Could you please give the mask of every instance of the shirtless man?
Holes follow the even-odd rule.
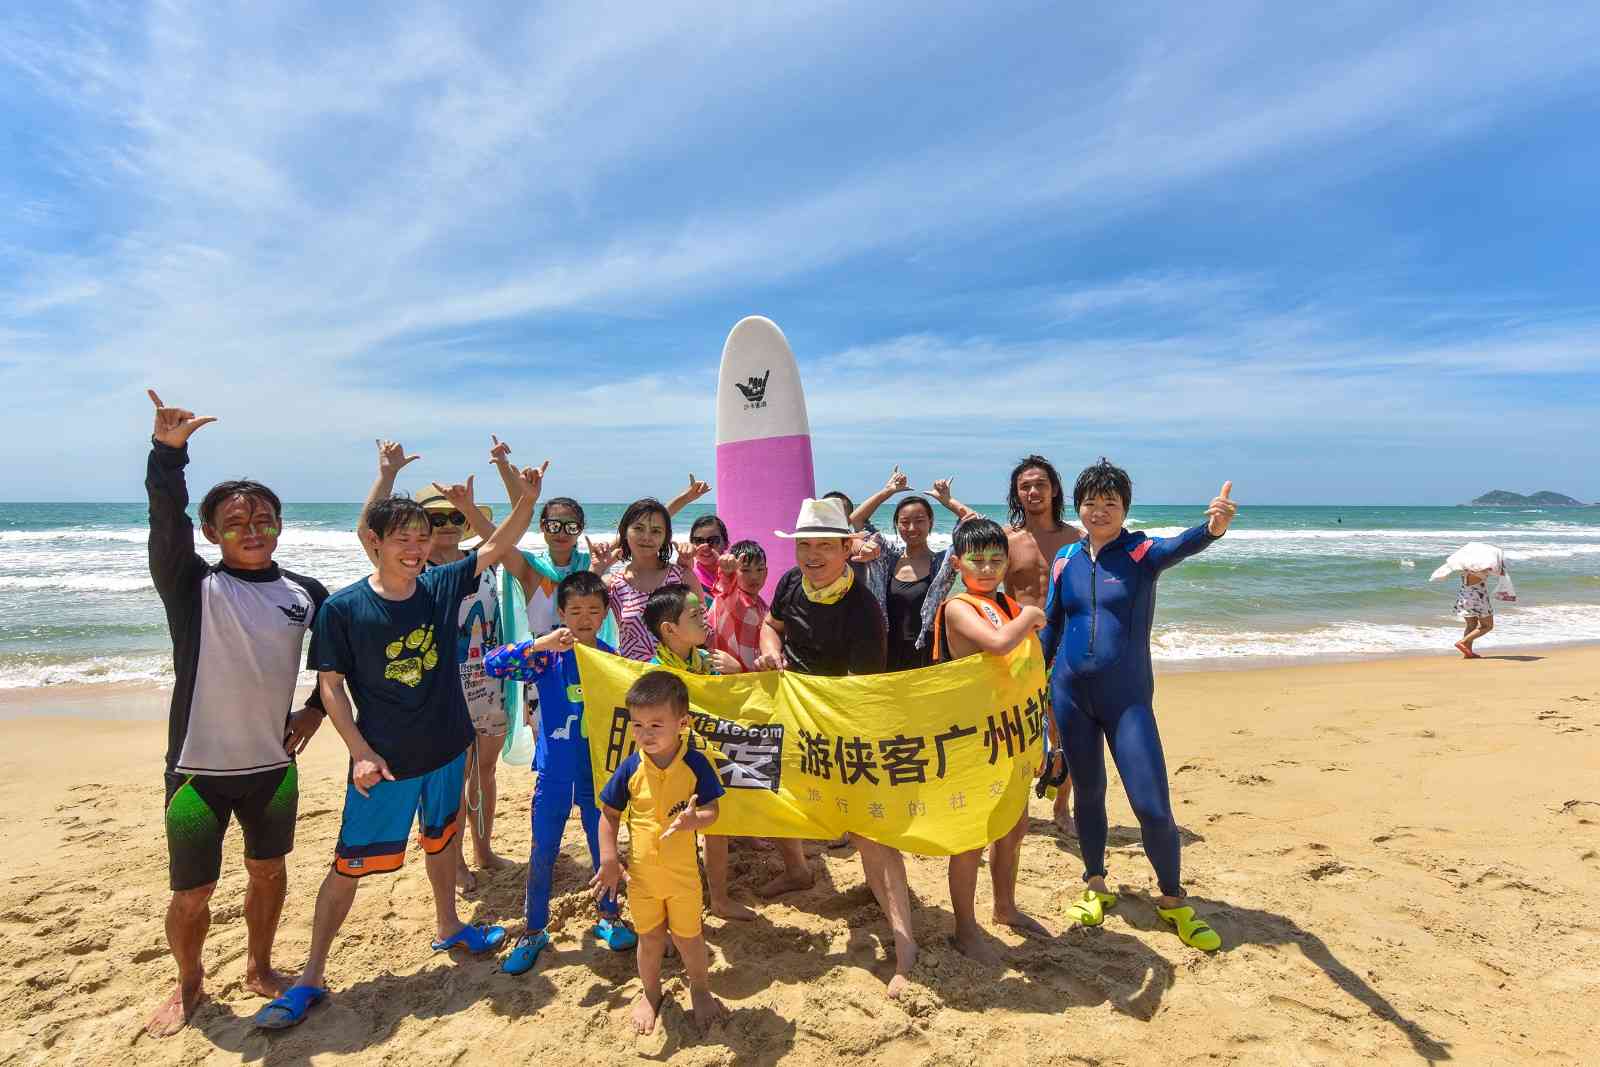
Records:
[[[1008,500],[1009,509],[1008,542],[1009,563],[1004,589],[1009,596],[1023,605],[1044,609],[1051,563],[1062,548],[1081,539],[1081,531],[1064,520],[1064,493],[1059,475],[1049,461],[1039,455],[1029,455],[1020,461],[1011,473]]]
[[[1045,609],[1052,562],[1061,549],[1080,540],[1083,536],[1077,527],[1064,520],[1064,492],[1059,475],[1051,463],[1040,455],[1029,455],[1018,462],[1011,474],[1008,494],[1009,520],[1007,533],[1009,562],[1004,585],[1005,593],[1022,605]],[[1071,780],[1067,777],[1057,789],[1052,817],[1059,828],[1070,831],[1073,827],[1070,811]],[[1052,752],[1059,751],[1059,742],[1051,729]]]

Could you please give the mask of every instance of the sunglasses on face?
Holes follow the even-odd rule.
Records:
[[[430,526],[436,530],[447,526],[461,526],[466,524],[466,517],[461,511],[453,510],[449,512],[431,511],[427,514]]]
[[[541,526],[544,532],[551,535],[564,534],[575,536],[582,532],[584,524],[571,520],[562,520],[548,519],[542,521]]]
[[[692,545],[699,546],[706,546],[719,547],[724,544],[724,539],[719,535],[711,535],[707,536],[691,536],[690,540]]]

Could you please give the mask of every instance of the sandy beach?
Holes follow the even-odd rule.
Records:
[[[243,990],[242,870],[237,829],[232,831],[205,956],[212,999],[189,1030],[159,1043],[141,1035],[143,1023],[175,979],[161,928],[167,893],[161,807],[164,693],[139,687],[7,691],[0,699],[0,845],[6,858],[0,924],[9,958],[0,981],[0,1062],[85,1064],[577,1062],[969,1064],[1585,1062],[1600,1004],[1599,925],[1585,898],[1600,877],[1600,648],[1523,651],[1468,664],[1446,657],[1164,675],[1157,698],[1192,896],[1226,942],[1212,957],[1187,949],[1157,922],[1134,819],[1113,780],[1111,880],[1125,896],[1100,930],[1066,929],[1060,907],[1081,873],[1073,839],[1054,830],[1046,801],[1034,801],[1019,900],[1059,936],[1036,942],[990,927],[1007,963],[985,969],[954,952],[943,860],[909,859],[922,955],[908,1003],[888,1001],[889,939],[850,850],[820,851],[816,888],[761,907],[756,923],[707,922],[714,988],[733,1016],[703,1037],[689,1024],[682,972],[669,962],[664,1028],[647,1040],[626,1034],[626,1008],[638,987],[630,956],[605,953],[584,933],[586,856],[574,818],[558,870],[555,943],[532,975],[510,979],[485,961],[430,953],[431,906],[416,848],[400,875],[367,880],[329,966],[333,998],[297,1030],[268,1038],[247,1023],[262,1000]],[[337,831],[345,751],[326,726],[303,759],[299,835],[275,961],[288,970],[303,962],[313,900]],[[521,929],[522,863],[482,881],[463,914]],[[501,852],[526,857],[531,773],[502,765]],[[773,853],[735,846],[734,894],[748,902]],[[987,874],[979,887],[979,917],[988,913]]]

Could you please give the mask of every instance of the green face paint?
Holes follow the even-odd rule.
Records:
[[[960,557],[962,565],[976,571],[991,571],[1004,569],[1008,561],[1008,557],[1003,552],[992,551],[978,551],[966,556]]]

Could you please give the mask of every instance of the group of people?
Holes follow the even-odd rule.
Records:
[[[1049,668],[1053,718],[1040,784],[1057,786],[1057,820],[1079,836],[1086,884],[1066,904],[1069,921],[1097,926],[1117,898],[1106,885],[1105,747],[1116,761],[1159,884],[1158,912],[1187,945],[1213,951],[1221,940],[1182,898],[1177,831],[1154,713],[1149,637],[1157,575],[1223,536],[1237,511],[1226,482],[1199,525],[1175,538],[1150,538],[1122,526],[1133,498],[1129,476],[1103,459],[1082,472],[1070,493],[1083,530],[1065,521],[1066,490],[1054,467],[1040,455],[1022,459],[1009,480],[1009,524],[995,523],[957,501],[945,479],[928,495],[958,519],[949,551],[932,551],[933,502],[914,493],[895,504],[892,534],[872,526],[877,509],[911,487],[900,469],[858,507],[841,492],[803,502],[792,531],[796,563],[764,599],[769,564],[757,540],[736,540],[715,514],[694,520],[686,545],[673,542],[673,516],[711,488],[695,478],[669,503],[645,497],[625,509],[614,542],[591,540],[579,501],[541,498],[546,467],[515,467],[509,446],[493,437],[490,455],[512,505],[502,519],[476,502],[472,480],[395,494],[397,474],[416,458],[395,441],[378,441],[378,473],[355,530],[373,572],[336,593],[276,563],[283,507],[269,487],[244,479],[215,485],[198,505],[201,532],[222,554],[215,565],[195,553],[184,473],[191,435],[215,419],[165,405],[152,390],[156,413],[148,471],[151,571],[173,631],[175,675],[166,766],[166,820],[172,891],[166,923],[179,983],[146,1026],[157,1037],[181,1030],[205,995],[202,950],[228,822],[237,817],[245,841],[246,987],[270,999],[254,1020],[264,1030],[295,1026],[326,996],[325,961],[364,877],[399,869],[415,822],[436,909],[434,950],[493,954],[508,941],[503,926],[466,924],[456,911],[457,888],[473,884],[464,837],[480,870],[509,865],[493,848],[497,759],[515,715],[534,731],[533,843],[527,866],[524,931],[499,963],[508,975],[527,973],[547,945],[554,866],[570,811],[577,807],[592,857],[596,943],[613,951],[635,951],[643,988],[632,1015],[641,1034],[653,1030],[661,1001],[660,968],[670,939],[688,972],[695,1021],[708,1024],[724,1010],[709,991],[702,911],[739,922],[757,914],[728,891],[728,838],[715,833],[722,782],[705,756],[689,744],[687,675],[779,670],[834,676],[908,670],[963,656],[1005,653],[1038,633]],[[293,846],[298,794],[295,760],[327,717],[351,757],[334,860],[318,891],[306,964],[295,978],[274,971],[270,954],[286,891],[285,857]],[[649,663],[625,699],[636,747],[595,796],[575,646]],[[866,836],[849,834],[868,884],[893,933],[896,960],[889,995],[903,992],[918,954],[903,854]],[[1016,905],[1016,881],[1027,813],[989,846],[995,921],[1036,937],[1049,931]],[[974,912],[981,849],[950,858],[949,879],[957,948],[981,960],[991,959]],[[800,840],[776,840],[783,868],[756,890],[763,899],[810,888],[815,878]],[[292,707],[307,632],[318,683],[302,707]],[[537,509],[543,548],[520,549]],[[618,851],[622,824],[629,826],[627,860]]]

